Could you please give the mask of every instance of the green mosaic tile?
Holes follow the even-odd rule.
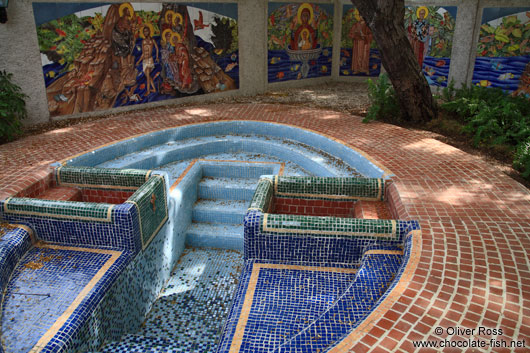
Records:
[[[4,204],[4,211],[9,214],[30,215],[43,217],[60,218],[83,220],[87,220],[111,222],[111,211],[114,205],[101,203],[45,200],[28,198],[9,198]]]
[[[250,204],[249,209],[259,210],[263,212],[268,212],[273,196],[273,188],[272,183],[270,179],[260,179],[257,187]]]
[[[60,185],[65,185],[90,186],[91,188],[95,188],[105,186],[114,186],[129,189],[136,189],[145,183],[151,172],[147,170],[127,169],[105,168],[79,167],[59,167],[56,173],[57,183]]]
[[[260,231],[263,233],[286,234],[315,234],[325,236],[333,236],[337,235],[352,236],[360,236],[377,238],[381,237],[398,239],[397,224],[395,220],[364,219],[310,216],[306,216],[279,214],[265,214],[260,223]]]
[[[295,197],[304,197],[319,198],[318,195],[329,196],[343,196],[341,199],[357,200],[356,199],[384,200],[384,194],[385,180],[380,178],[360,178],[338,177],[291,177],[275,176],[275,196],[280,197],[284,196]],[[329,199],[337,199],[335,198],[326,198]]]
[[[166,191],[165,182],[163,176],[156,175],[149,178],[126,202],[134,204],[137,208],[140,222],[142,246],[145,248],[159,229],[167,219],[167,214]]]

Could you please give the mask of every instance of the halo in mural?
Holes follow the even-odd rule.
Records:
[[[423,10],[425,13],[424,17],[427,17],[429,15],[429,11],[427,7],[423,6],[421,6],[417,8],[416,12],[416,16],[419,18],[420,16],[420,12]]]
[[[145,23],[142,27],[140,33],[141,38],[145,39],[144,32],[144,28],[149,28],[151,37],[154,33],[154,29],[153,25],[149,23]]]
[[[131,19],[133,18],[134,10],[131,4],[129,3],[124,3],[120,5],[119,9],[119,13],[120,17],[123,17],[123,14],[126,7],[129,11],[129,19]]]
[[[301,4],[298,10],[297,15],[298,24],[302,24],[302,22],[301,15],[304,10],[305,9],[307,9],[309,11],[310,15],[308,23],[313,23],[314,18],[314,14],[313,9],[311,5],[307,3],[302,3],[304,4]]]
[[[173,33],[171,40],[171,44],[174,46],[176,46],[180,41],[181,43],[182,39],[179,33]]]
[[[168,22],[174,23],[175,16],[178,15],[172,10],[167,10],[165,16],[166,23],[170,23]],[[171,22],[169,19],[169,15],[171,15]]]
[[[171,37],[169,41],[172,42],[173,32],[171,29],[167,29],[162,32],[161,40],[163,44],[165,44],[167,43],[166,38],[167,33],[170,33],[172,37]],[[170,44],[172,44],[171,42]]]
[[[183,23],[183,18],[181,14],[180,13],[176,13],[175,17],[174,18],[174,23],[180,25],[184,24]],[[178,18],[178,22],[176,21]]]

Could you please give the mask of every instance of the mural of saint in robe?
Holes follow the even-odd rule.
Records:
[[[195,7],[173,3],[144,3],[140,10],[134,9],[135,3],[111,4],[79,3],[63,6],[53,3],[33,3],[47,93],[50,116],[73,114],[200,94],[218,92],[237,88],[239,79],[237,36],[237,4],[201,3]]]
[[[363,73],[369,76],[369,67],[370,47],[372,42],[373,36],[364,19],[359,14],[356,10],[355,17],[356,21],[350,30],[349,35],[353,42],[352,51],[352,62],[351,69],[353,74]]]
[[[378,76],[380,72],[381,64],[380,56],[378,51],[371,31],[365,21],[360,15],[358,10],[351,5],[343,5],[342,31],[340,59],[340,76]]]
[[[428,82],[432,86],[447,86],[450,66],[450,60],[457,8],[450,6],[419,6],[405,8],[405,25],[407,32],[409,41],[413,49],[416,58]]]

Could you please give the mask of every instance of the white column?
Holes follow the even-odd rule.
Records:
[[[25,0],[19,0],[15,1],[9,1],[7,12],[8,19],[7,23],[0,24],[0,70],[5,70],[9,73],[13,73],[13,82],[17,84],[28,97],[26,100],[26,108],[28,112],[28,118],[21,121],[26,125],[30,125],[49,122],[49,115],[46,94],[39,48],[37,38],[36,28],[31,1]]]
[[[340,61],[341,39],[342,25],[343,7],[343,3],[339,0],[335,0],[334,3],[333,28],[333,38],[332,61],[332,80],[339,80],[340,68]]]
[[[268,3],[266,0],[240,0],[238,3],[238,25],[239,47],[239,61],[240,69],[239,73],[240,85],[240,92],[245,95],[258,93],[266,91],[267,86],[267,25]]]
[[[463,0],[458,8],[452,46],[451,59],[449,77],[449,83],[453,80],[457,88],[462,86],[471,84],[476,56],[477,45],[479,37],[482,14],[482,10],[479,6],[479,0]]]

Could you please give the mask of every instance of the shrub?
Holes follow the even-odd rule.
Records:
[[[530,180],[530,137],[527,140],[519,144],[516,151],[513,163],[514,168],[521,171],[522,175],[525,179]]]
[[[389,79],[387,74],[382,74],[375,83],[370,79],[368,80],[369,92],[369,97],[372,103],[363,122],[366,122],[374,120],[395,121],[400,121],[401,113],[397,98],[396,98],[394,89]]]
[[[21,88],[12,82],[12,74],[5,71],[0,71],[0,142],[11,141],[21,133],[21,119],[26,118],[27,113],[24,99],[28,97],[21,91]]]

